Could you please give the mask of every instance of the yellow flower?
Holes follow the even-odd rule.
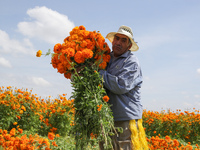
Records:
[[[24,111],[26,111],[26,108],[22,105],[21,109]]]
[[[42,55],[42,51],[40,50],[38,50],[36,54],[37,57],[40,57]]]
[[[19,110],[21,111],[18,113],[23,114],[23,110]]]

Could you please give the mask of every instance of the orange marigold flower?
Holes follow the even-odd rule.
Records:
[[[73,57],[75,54],[75,49],[71,48],[68,48],[68,57]]]
[[[70,33],[71,36],[74,34],[78,33],[79,29],[79,27],[77,26],[75,27],[74,27]]]
[[[11,137],[11,135],[9,134],[5,134],[4,137],[7,141],[10,141]]]
[[[94,31],[90,33],[90,38],[93,39],[94,39],[96,35],[96,31]]]
[[[89,39],[84,40],[87,42],[87,48],[93,50],[95,46],[95,41],[92,41]]]
[[[104,60],[103,62],[99,64],[99,68],[101,69],[105,69],[107,65],[107,64]]]
[[[58,60],[58,55],[53,55],[52,59],[51,60],[52,66],[55,68],[57,68],[59,63],[61,63],[59,59]]]
[[[59,55],[59,60],[60,62],[58,63],[62,64],[66,63],[70,60],[66,57],[67,53],[67,49],[66,51],[65,49],[61,55]]]
[[[49,130],[54,133],[57,131],[57,130],[58,129],[53,127],[53,128]]]
[[[15,105],[16,104],[12,105],[12,109],[15,110],[16,106],[15,108]]]
[[[50,145],[50,144],[48,139],[43,139],[42,143],[45,144],[46,144],[47,148],[44,149],[47,150],[47,149]]]
[[[52,132],[49,132],[48,134],[48,138],[51,140],[53,140],[55,136],[56,135]]]
[[[109,97],[107,95],[103,97],[103,99],[106,103],[107,102],[109,101]]]
[[[103,60],[108,63],[109,62],[111,57],[109,56],[111,55],[107,55],[103,54]]]
[[[25,111],[26,111],[26,108],[22,105],[21,109]]]
[[[72,41],[68,43],[69,45],[69,47],[73,48],[74,50],[76,46],[76,42]]]
[[[169,136],[165,136],[166,141],[169,141],[167,142],[171,141],[171,138]]]
[[[78,29],[82,30],[86,30],[86,28],[82,25],[78,27],[80,28]]]
[[[57,67],[58,72],[62,74],[66,71],[66,67],[61,63],[59,63]]]
[[[82,52],[83,57],[87,59],[94,57],[93,56],[93,51],[89,49],[84,49]]]
[[[91,139],[96,138],[97,135],[92,133],[90,135]]]
[[[15,136],[16,129],[14,128],[13,127],[10,131],[10,135],[13,136]]]
[[[17,98],[22,98],[24,96],[22,94],[18,94]]]
[[[80,45],[82,48],[88,47],[87,46],[87,41],[85,40],[83,40]]]
[[[56,134],[56,137],[60,137],[60,135],[58,134]]]
[[[174,147],[178,147],[179,145],[179,143],[177,139],[175,139],[173,140],[174,146]]]
[[[84,58],[82,53],[83,52],[79,51],[75,54],[74,58],[77,63],[84,63],[85,62],[85,58]]]
[[[57,43],[54,47],[54,52],[56,53],[60,53],[61,52],[62,46],[60,43]]]
[[[54,113],[57,111],[54,109],[53,108],[51,112]]]
[[[83,40],[83,37],[82,36],[78,36],[78,39],[76,40],[81,41]]]
[[[77,34],[72,34],[74,35],[71,35],[72,40],[77,40],[79,38]]]
[[[102,107],[102,104],[96,106],[99,108],[96,110],[100,111]]]
[[[36,54],[37,57],[41,57],[42,53],[41,49],[40,51],[39,49]]]
[[[18,129],[19,133],[23,134],[21,133],[23,133],[23,129],[18,128],[20,129]]]
[[[20,144],[20,149],[25,150],[26,148],[26,144]]]
[[[59,147],[58,146],[54,140],[52,143],[53,146]]]
[[[7,134],[7,130],[3,130],[3,134]]]
[[[67,57],[73,57],[75,54],[75,49],[69,47],[69,48],[63,50],[62,53],[67,55]]]
[[[14,122],[13,125],[17,125],[17,122]]]
[[[71,73],[66,73],[64,74],[65,78],[70,79],[71,79]]]
[[[18,113],[23,114],[23,110],[19,110],[21,111]]]

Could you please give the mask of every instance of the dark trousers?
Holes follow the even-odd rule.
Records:
[[[118,132],[118,135],[111,136],[112,142],[112,143],[114,150],[132,150],[133,148],[131,141],[131,132],[129,128],[129,121],[115,121],[114,123],[115,127],[119,127],[123,128],[123,132],[122,133]],[[104,150],[103,148],[103,144],[101,141],[99,144],[100,150]]]

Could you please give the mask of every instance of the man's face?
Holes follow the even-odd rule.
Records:
[[[120,34],[116,34],[112,43],[112,49],[114,53],[114,56],[117,57],[123,54],[129,50],[132,45],[132,44],[129,43],[129,39],[126,35]]]

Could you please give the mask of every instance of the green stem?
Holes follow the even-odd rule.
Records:
[[[102,124],[102,119],[99,113],[98,114],[100,119],[101,125],[102,134],[103,134],[105,140],[106,148],[108,144],[107,142],[107,139],[104,127]],[[98,104],[97,97],[96,99],[96,94],[94,95],[95,99],[97,105]]]

